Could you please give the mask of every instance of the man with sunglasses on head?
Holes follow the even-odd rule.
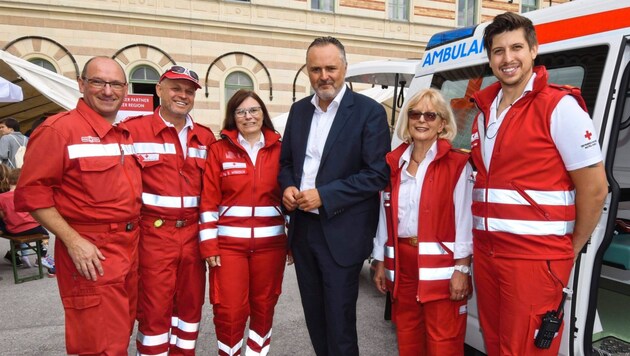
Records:
[[[114,124],[116,115],[127,92],[125,72],[117,62],[107,57],[94,57],[87,62],[77,83],[83,95],[75,109],[52,116],[39,126],[30,139],[21,176],[15,192],[15,210],[30,212],[39,223],[55,235],[55,256],[58,286],[65,312],[66,349],[68,354],[91,355],[126,355],[135,319],[137,296],[137,247],[139,235],[138,223],[141,204],[141,183],[139,158],[134,153],[130,134],[124,123]]]
[[[140,355],[193,355],[198,334],[205,289],[205,265],[199,250],[199,202],[208,146],[216,140],[210,129],[194,122],[189,114],[194,105],[196,90],[200,88],[198,75],[193,71],[181,66],[172,66],[161,77],[155,89],[160,99],[160,106],[150,115],[129,118],[124,121],[131,131],[136,152],[143,158],[144,165],[142,173],[142,208],[141,233],[139,249],[140,263],[140,288],[138,308],[138,318],[139,324],[136,344]]]

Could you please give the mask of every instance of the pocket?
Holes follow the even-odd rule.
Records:
[[[107,345],[107,332],[103,330],[104,320],[104,312],[101,306],[101,295],[84,295],[82,296],[75,296],[63,297],[62,300],[65,312],[66,347],[69,354],[99,354],[103,353]]]
[[[108,157],[88,157],[78,158],[82,183],[87,200],[93,203],[99,203],[115,201],[121,197],[111,193],[125,191],[129,189],[124,186],[128,184],[127,179],[119,179],[124,174],[121,169],[117,169],[117,167],[122,167],[120,156],[110,156]]]
[[[526,191],[523,187],[518,184],[514,182],[510,182],[510,183],[519,194],[520,195],[546,220],[550,220],[550,218],[549,213],[542,208]]]

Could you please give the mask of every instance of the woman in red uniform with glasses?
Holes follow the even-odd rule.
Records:
[[[372,256],[377,260],[374,280],[378,291],[391,291],[393,320],[396,326],[399,352],[400,356],[423,355],[463,355],[467,310],[467,298],[470,292],[470,263],[472,250],[471,179],[472,170],[468,162],[468,154],[451,146],[451,141],[456,135],[456,125],[450,108],[440,93],[434,89],[425,89],[410,98],[403,109],[397,134],[404,143],[387,155],[386,159],[391,171],[390,183],[382,195],[380,218]]]
[[[280,136],[274,129],[266,107],[258,95],[254,91],[239,90],[228,102],[220,140],[211,146],[204,178],[200,235],[202,255],[210,267],[210,299],[213,305],[214,321],[218,341],[219,355],[240,355],[243,344],[246,343],[247,355],[267,355],[270,345],[274,308],[280,294],[287,252],[284,218],[280,208],[281,194],[277,179],[279,168]],[[244,332],[248,317],[250,319],[248,336],[245,342]]]

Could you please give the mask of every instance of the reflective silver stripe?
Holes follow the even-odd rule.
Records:
[[[170,338],[170,343],[171,345],[175,345],[177,341],[178,338],[177,335],[172,334]]]
[[[272,329],[270,329],[268,333],[263,337],[262,337],[257,333],[254,331],[250,329],[249,331],[248,338],[253,341],[258,345],[263,348],[264,343],[269,339],[272,333]]]
[[[480,230],[485,230],[484,218],[482,217],[473,215],[473,229]]]
[[[525,190],[525,194],[532,198],[533,201],[540,205],[563,206],[573,205],[575,202],[575,191],[551,191]],[[492,203],[520,205],[531,205],[517,190],[503,189],[488,189],[488,193],[487,202]],[[485,189],[473,189],[473,200],[476,201],[485,202]]]
[[[155,346],[165,344],[169,342],[169,333],[166,333],[158,335],[145,335],[139,331],[137,333],[137,339],[142,345],[147,346]]]
[[[252,237],[252,228],[246,227],[238,227],[224,226],[218,225],[218,235],[222,236],[240,238],[248,238]],[[253,237],[258,238],[270,237],[280,235],[284,233],[284,225],[278,225],[274,226],[262,227],[257,227],[253,228]]]
[[[431,281],[438,280],[446,280],[450,279],[454,271],[454,267],[443,267],[441,268],[419,268],[419,280]]]
[[[207,155],[207,150],[205,149],[201,149],[197,148],[189,147],[187,151],[188,151],[188,157],[199,158],[206,159]]]
[[[135,142],[133,145],[135,149],[136,153],[141,154],[149,153],[166,154],[176,154],[176,148],[174,144],[170,143],[161,143],[139,142]]]
[[[395,258],[395,252],[394,247],[390,246],[385,246],[384,253],[385,257],[391,258]]]
[[[136,154],[133,144],[121,144],[120,146],[126,156],[127,155]]]
[[[178,347],[182,349],[186,349],[191,350],[195,349],[196,341],[197,340],[190,340],[184,339],[180,336],[179,335],[175,344]]]
[[[204,212],[200,214],[200,222],[203,223],[214,222],[218,221],[219,213],[217,212],[207,211],[209,212]]]
[[[262,348],[260,352],[256,352],[250,349],[249,345],[246,345],[246,349],[245,356],[264,356],[268,354],[270,347],[270,343]]]
[[[69,158],[72,159],[88,157],[102,157],[121,156],[121,146],[117,143],[112,143],[110,144],[79,144],[71,145],[67,146]]]
[[[220,216],[233,217],[272,217],[281,215],[280,211],[280,207],[274,206],[268,206],[254,207],[253,209],[249,206],[219,206]]]
[[[178,317],[174,316],[172,316],[171,319],[171,327],[177,327],[177,326],[179,319]]]
[[[242,338],[235,346],[231,348],[223,343],[219,341],[217,341],[218,345],[218,348],[230,356],[233,356],[242,348],[243,340]]]
[[[193,207],[198,207],[199,197],[195,196],[186,196],[182,197],[168,196],[162,196],[154,194],[142,192],[142,200],[145,205],[149,205],[162,207],[169,208],[182,208],[182,199],[184,208]]]
[[[436,242],[420,242],[418,245],[420,255],[443,255],[448,253],[443,247],[443,246]],[[443,244],[452,252],[454,251],[455,242],[444,242]]]
[[[189,323],[184,321],[180,319],[177,319],[177,324],[175,325],[179,330],[190,333],[199,331],[199,322],[195,323]]]
[[[394,281],[395,272],[394,271],[389,269],[385,269],[385,273],[386,279],[392,282]]]
[[[555,235],[562,236],[573,232],[575,221],[539,221],[519,220],[488,218],[488,231],[493,232],[504,232],[521,235],[533,235],[537,236],[548,235]],[[483,226],[480,230],[484,230]]]
[[[217,238],[217,234],[218,230],[216,228],[212,228],[210,229],[204,229],[199,231],[200,242],[201,242]]]

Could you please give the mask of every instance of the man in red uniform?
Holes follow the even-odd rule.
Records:
[[[77,82],[84,98],[79,99],[76,109],[50,117],[31,135],[21,176],[15,194],[15,206],[18,211],[28,211],[45,227],[55,235],[55,257],[59,290],[65,311],[66,346],[68,354],[91,355],[126,355],[135,319],[137,296],[137,245],[139,233],[138,225],[141,203],[140,197],[141,189],[140,167],[129,133],[124,124],[113,124],[127,91],[125,73],[118,63],[107,57],[95,57],[87,62]]]
[[[201,183],[206,161],[207,147],[216,140],[210,129],[193,122],[189,114],[193,107],[196,91],[200,86],[195,72],[180,66],[174,66],[163,74],[156,88],[161,104],[152,115],[130,118],[124,121],[132,135],[136,152],[144,158],[143,174],[141,235],[139,247],[140,263],[140,287],[138,310],[139,329],[136,342],[138,353],[142,355],[194,355],[205,294],[205,265],[199,251],[199,201],[201,193]]]
[[[547,84],[547,72],[544,66],[533,67],[539,49],[534,28],[529,19],[514,13],[499,14],[485,30],[484,41],[490,66],[498,82],[474,94],[474,99],[481,112],[473,124],[471,144],[471,156],[478,171],[473,192],[473,224],[474,270],[480,321],[488,355],[557,355],[563,330],[549,332],[551,342],[549,348],[539,348],[534,344],[544,313],[557,309],[562,299],[563,288],[567,286],[575,256],[579,254],[598,222],[607,193],[607,183],[600,149],[592,122],[577,90]]]

